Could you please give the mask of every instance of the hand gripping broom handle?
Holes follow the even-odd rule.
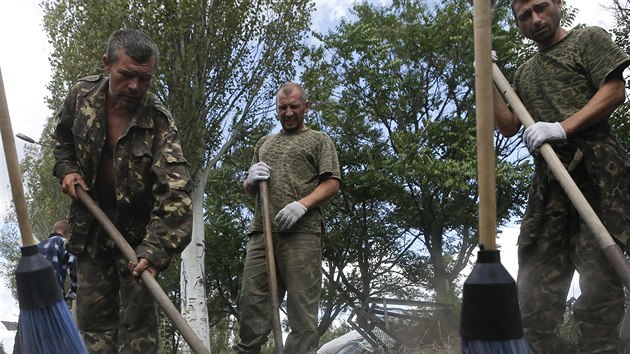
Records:
[[[178,311],[156,280],[149,272],[146,271],[141,273],[141,278],[144,284],[151,293],[184,338],[195,354],[210,354],[210,352]],[[137,255],[115,226],[106,215],[94,201],[87,192],[77,185],[77,194],[82,203],[86,206],[103,227],[127,260],[137,264],[138,260]]]
[[[3,83],[1,71],[0,72],[0,130],[9,177],[13,200],[15,205],[16,211],[23,247],[34,245],[36,244],[32,231],[31,225],[28,214],[22,183],[22,178],[18,161],[14,137]]]
[[[273,244],[270,206],[268,192],[268,183],[265,179],[259,182],[259,191],[260,193],[263,217],[263,228],[265,240],[265,248],[270,299],[272,308],[272,323],[276,353],[283,354],[283,346],[281,325],[279,313],[279,303],[274,248]]]
[[[584,221],[594,235],[600,247],[603,251],[607,259],[618,275],[626,288],[630,290],[630,265],[627,261],[620,247],[615,242],[571,177],[566,169],[550,145],[546,143],[540,147],[540,151],[543,157]],[[495,84],[512,108],[517,117],[526,128],[534,124],[534,121],[496,64],[492,64],[492,73]]]

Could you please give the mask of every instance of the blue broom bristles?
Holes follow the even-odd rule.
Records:
[[[19,261],[15,273],[20,313],[18,321],[18,328],[19,340],[24,353],[29,354],[87,354],[88,352],[82,340],[77,327],[63,298],[63,294],[55,276],[52,264],[40,253],[36,245],[21,247],[22,257]]]
[[[469,340],[464,339],[462,342],[462,354],[504,354],[508,353],[519,354],[531,354],[532,352],[524,338],[520,338],[516,339],[511,339],[498,341],[484,340]]]
[[[19,331],[22,348],[24,353],[41,354],[83,354],[88,352],[81,338],[67,305],[64,300],[46,307],[34,309],[21,309],[19,317]]]

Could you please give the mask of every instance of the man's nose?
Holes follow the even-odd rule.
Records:
[[[139,86],[138,79],[139,78],[132,78],[131,80],[130,78],[128,85],[129,89],[133,90],[137,90]]]

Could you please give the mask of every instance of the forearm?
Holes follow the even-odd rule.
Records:
[[[323,181],[317,186],[315,190],[308,195],[297,201],[308,209],[312,209],[322,205],[334,196],[340,189],[340,181],[335,178],[328,178]]]
[[[493,90],[493,102],[495,125],[498,131],[504,136],[509,137],[513,136],[518,133],[521,126],[520,122],[514,113],[508,108],[499,92],[495,86]]]
[[[595,94],[584,107],[570,117],[560,123],[565,131],[567,136],[577,133],[597,124],[609,118],[612,113],[625,101],[625,82],[621,79],[611,79],[604,84]]]

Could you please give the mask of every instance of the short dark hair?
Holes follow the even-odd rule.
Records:
[[[61,234],[65,235],[69,232],[70,226],[69,222],[65,220],[60,220],[54,224],[52,232]]]
[[[111,63],[115,62],[118,58],[118,51],[122,49],[124,53],[139,63],[144,63],[153,58],[155,58],[155,66],[157,67],[159,60],[159,52],[156,44],[151,38],[141,31],[132,29],[120,29],[112,33],[108,39],[107,54],[108,61]]]
[[[303,102],[307,102],[307,97],[306,93],[304,89],[300,84],[293,82],[287,82],[283,84],[282,84],[279,88],[276,95],[276,104],[277,102],[277,96],[280,92],[281,93],[288,96],[292,93],[294,89],[297,89],[300,93],[300,97]]]
[[[513,15],[515,19],[516,20],[518,21],[516,14],[514,10],[514,6],[516,3],[527,2],[531,0],[511,0],[511,2],[510,4]],[[555,4],[557,4],[558,0],[550,0]]]

